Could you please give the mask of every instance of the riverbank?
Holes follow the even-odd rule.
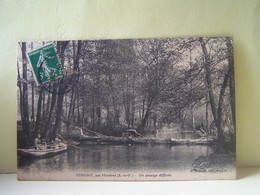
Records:
[[[110,144],[118,144],[122,145],[127,144],[145,144],[156,145],[160,144],[173,145],[211,145],[214,143],[214,139],[201,138],[197,139],[166,139],[146,138],[133,138],[127,137],[129,138],[123,137],[105,136],[101,137],[97,136],[82,136],[79,140],[80,144],[83,145],[88,145],[99,144],[103,145]]]
[[[223,172],[229,172],[233,170],[236,165],[236,158],[235,154],[213,154],[209,156],[202,156],[196,159],[192,164],[192,172],[210,172],[214,173]]]

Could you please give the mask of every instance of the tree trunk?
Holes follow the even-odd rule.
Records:
[[[214,96],[212,88],[211,77],[210,62],[209,55],[208,53],[205,45],[202,38],[199,39],[201,44],[202,50],[204,54],[205,64],[204,63],[205,70],[206,80],[208,87],[209,94],[209,98],[211,106],[212,112],[214,119],[215,122],[218,121],[217,118],[216,105]]]
[[[42,100],[42,119],[43,123],[42,121],[43,125],[43,128],[42,129],[44,130],[46,126],[46,113],[45,98],[45,91],[43,91]],[[41,134],[46,132],[40,132]]]
[[[52,95],[50,107],[48,117],[48,119],[46,123],[45,132],[45,138],[47,139],[53,128],[52,125],[52,121],[53,117],[52,119],[54,109],[55,107],[57,96],[56,94],[57,90],[57,89],[54,85],[53,87],[53,91],[54,93]]]
[[[19,103],[21,116],[22,126],[23,132],[25,128],[24,125],[23,120],[24,122],[23,107],[23,99],[22,86],[21,81],[22,83],[21,79],[19,67],[19,65],[17,62],[17,70],[18,76],[18,80],[17,84],[19,89],[19,98],[20,102]],[[25,133],[21,134],[23,135],[23,140],[25,140],[26,142],[25,137]]]
[[[130,127],[130,102],[129,97],[130,99],[129,95],[130,97],[129,88],[129,82],[128,73],[125,73],[126,85],[126,91],[124,97],[125,95],[124,99],[125,109],[125,117],[128,128]]]
[[[222,148],[223,146],[224,141],[224,137],[222,127],[223,129],[222,119],[223,103],[225,91],[226,87],[227,87],[228,81],[230,77],[231,66],[229,66],[228,70],[224,78],[223,82],[221,86],[221,90],[219,96],[218,106],[217,113],[217,119],[218,119],[217,123],[219,127],[220,129],[221,127],[221,131],[218,134],[218,138],[220,146],[220,148],[222,152],[224,148]]]
[[[72,112],[72,109],[75,107],[73,105],[74,103],[73,99],[74,101],[74,89],[72,89],[71,93],[71,97],[69,109],[67,119],[70,124]]]
[[[221,87],[218,102],[218,106],[216,106],[212,87],[211,78],[210,62],[209,55],[206,48],[205,43],[204,43],[202,38],[199,39],[199,40],[201,44],[202,50],[204,54],[205,63],[205,67],[206,81],[208,86],[209,96],[210,103],[214,120],[215,124],[217,128],[218,134],[218,152],[222,152],[225,150],[224,145],[225,140],[224,139],[223,128],[222,119],[223,103],[225,91],[226,87],[227,87],[228,81],[230,77],[231,68],[232,68],[231,64],[229,64],[227,73],[225,75]]]
[[[192,71],[191,73],[192,69],[192,63],[191,54],[191,50],[190,48],[190,52],[189,65],[189,71],[190,87],[191,97],[193,97],[193,86]],[[191,109],[192,125],[193,132],[195,135],[196,131],[196,126],[194,113],[195,107],[195,103],[192,103],[191,105]]]
[[[37,135],[40,131],[41,118],[42,106],[42,94],[44,89],[42,88],[40,88],[38,101],[37,108],[36,120],[35,125],[35,136],[37,136]]]
[[[23,81],[22,88],[23,94],[22,99],[23,117],[23,121],[22,121],[24,129],[26,142],[29,143],[31,142],[30,128],[29,115],[28,95],[28,86],[27,81],[28,83],[27,76],[27,67],[26,50],[26,44],[24,41],[22,44],[22,50],[23,68]]]
[[[20,103],[20,107],[21,119],[23,122],[23,106],[22,108],[23,104],[23,99],[22,88],[21,81],[22,83],[21,79],[19,67],[19,65],[17,62],[17,70],[18,76],[18,80],[17,84],[19,89]]]
[[[61,122],[62,114],[63,104],[64,94],[63,92],[66,88],[66,86],[62,86],[66,84],[64,84],[63,80],[61,80],[60,83],[61,85],[58,90],[57,108],[56,111],[55,125],[54,130],[52,135],[55,136],[59,133],[60,133]],[[65,56],[64,57],[65,50],[69,42],[70,41],[60,41],[62,42],[57,42],[57,45],[59,56],[61,60],[61,64],[62,68],[64,66]]]
[[[192,103],[191,108],[191,113],[192,121],[192,125],[193,133],[196,133],[196,125],[194,112],[195,108],[195,107]]]
[[[130,122],[130,126],[133,127],[134,126],[135,118],[135,100],[134,93],[131,98],[131,110],[130,117],[131,115],[130,119],[131,118]]]
[[[34,95],[35,91],[34,89],[35,85],[33,73],[31,70],[31,89],[32,103],[31,108],[32,112],[31,116],[32,120],[32,129],[34,129],[35,125],[35,115],[34,104],[35,100],[33,99],[35,99]],[[31,49],[33,49],[33,42],[31,42]]]
[[[145,118],[144,117],[145,107],[146,99],[147,98],[143,97],[142,106],[141,119]]]
[[[80,125],[80,120],[81,122],[80,115],[80,109],[79,96],[79,89],[77,85],[77,124]]]
[[[110,114],[111,115],[110,113],[110,109],[108,104],[107,109],[107,125],[110,129],[112,127],[111,118]]]
[[[51,99],[51,95],[48,91],[47,97],[46,108],[46,115],[49,116],[50,106]],[[46,123],[47,123],[48,120],[46,120]],[[46,126],[47,124],[44,125]]]
[[[118,107],[116,107],[114,118],[114,125],[119,125],[120,123],[120,112]]]
[[[86,111],[85,106],[83,101],[82,110],[82,127],[84,128],[86,126],[85,121],[86,117],[87,119],[86,115]]]
[[[117,117],[118,113],[118,108],[116,100],[116,97],[114,91],[113,80],[111,72],[109,70],[108,74],[109,78],[109,84],[110,92],[112,100],[112,108],[113,108],[111,112],[110,112],[112,126],[114,129],[115,125],[115,124],[119,124],[119,118]]]
[[[232,44],[230,39],[228,38],[226,39],[227,43],[228,52],[229,58],[228,56],[228,61],[230,68],[230,77],[229,82],[230,102],[231,108],[232,120],[234,128],[235,128],[236,124],[235,109],[235,91],[234,74],[234,66],[233,49]]]
[[[199,39],[204,56],[205,63],[204,65],[205,69],[205,73],[208,90],[210,103],[213,116],[215,124],[217,128],[218,136],[218,151],[221,152],[223,151],[223,146],[224,142],[222,129],[221,122],[221,118],[219,121],[218,116],[217,109],[213,92],[212,87],[211,76],[211,72],[209,55],[206,48],[205,43],[204,43],[202,38],[199,38]]]
[[[64,93],[61,92],[63,91],[59,91],[59,93],[57,101],[57,107],[56,114],[55,125],[53,135],[54,137],[58,134],[60,133],[61,122],[63,106]]]
[[[147,109],[143,118],[140,125],[139,125],[138,129],[139,131],[143,131],[144,130],[147,123],[148,118],[152,107],[153,98],[151,96],[147,102]]]
[[[208,93],[207,91],[206,98],[206,108],[204,109],[206,109],[205,113],[206,113],[205,119],[206,131],[209,133],[211,133],[209,129],[209,115],[208,110],[209,106]]]
[[[91,118],[92,126],[92,130],[95,130],[95,103],[94,96],[92,96],[92,113]]]
[[[33,79],[34,79],[32,74],[31,88],[32,100],[31,110],[32,110],[31,118],[32,120],[32,129],[34,129],[35,125],[35,116],[34,105],[34,100],[35,102],[34,98],[35,100],[34,95],[35,91],[34,88],[34,84],[35,86]]]

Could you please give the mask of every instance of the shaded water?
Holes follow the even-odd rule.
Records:
[[[174,131],[169,131],[167,132],[159,132],[156,137],[156,138],[165,139],[169,138],[178,139],[197,139],[200,137],[197,135],[192,131],[182,131],[178,132]]]
[[[192,162],[200,156],[207,156],[213,153],[213,149],[208,146],[201,146],[197,145],[189,146],[184,145],[180,146],[154,145],[155,146],[147,145],[122,145],[118,146],[112,145],[90,145],[88,146],[81,146],[80,148],[70,147],[68,148],[67,152],[49,158],[41,159],[22,158],[19,163],[18,168],[26,172],[35,172],[33,173],[51,172],[95,170],[99,171],[110,170],[125,170],[129,171],[140,170],[154,170],[152,171],[161,170],[191,170]]]

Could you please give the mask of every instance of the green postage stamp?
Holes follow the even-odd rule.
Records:
[[[49,81],[63,76],[62,68],[61,68],[59,59],[55,50],[54,45],[53,43],[49,43],[35,50],[28,52],[28,56],[30,61],[37,84],[37,85],[42,84],[43,84]]]

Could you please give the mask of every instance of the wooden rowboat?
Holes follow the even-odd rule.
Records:
[[[65,152],[67,149],[67,144],[63,143],[59,143],[59,144],[48,146],[47,145],[46,149],[37,149],[33,148],[27,149],[18,149],[18,153],[22,156],[28,156],[40,158],[49,156],[53,156],[60,153]]]

